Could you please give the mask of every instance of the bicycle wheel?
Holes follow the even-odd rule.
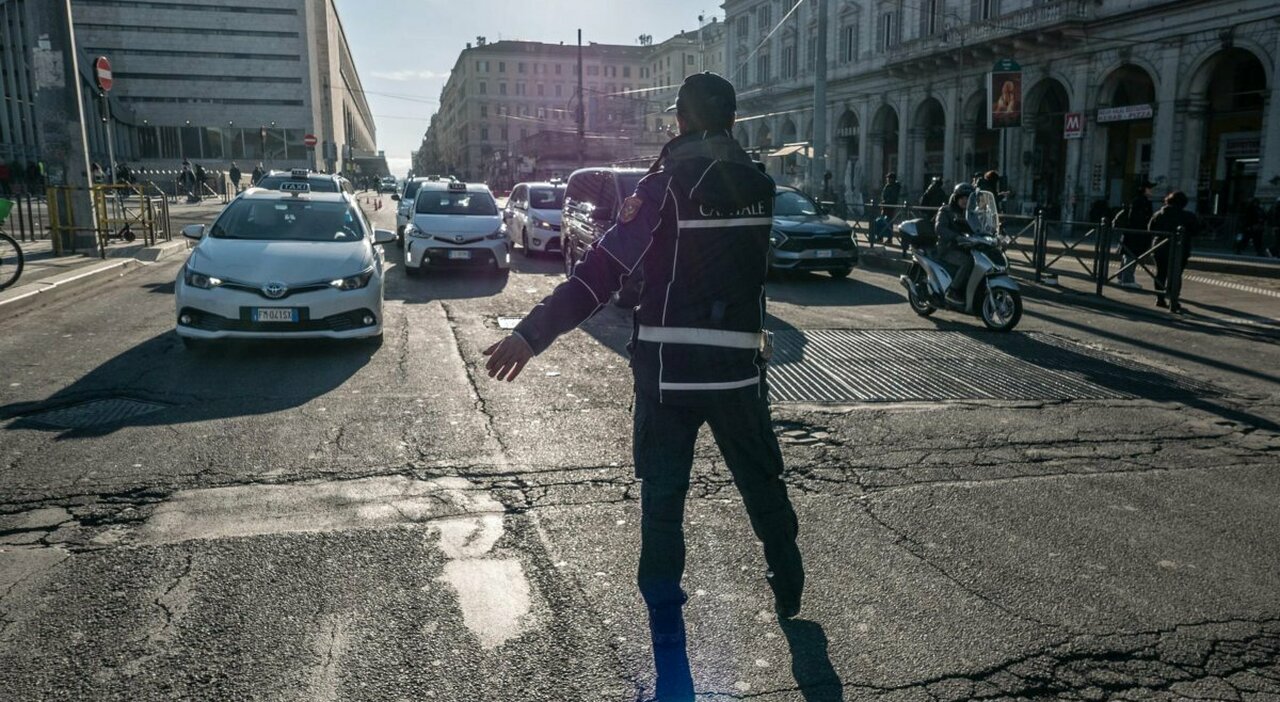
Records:
[[[24,261],[21,249],[17,242],[6,234],[0,231],[0,290],[7,288],[17,281],[23,269]]]

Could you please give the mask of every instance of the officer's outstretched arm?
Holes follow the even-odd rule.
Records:
[[[571,330],[589,318],[608,303],[613,293],[621,289],[626,280],[641,264],[663,219],[666,208],[667,177],[661,173],[644,178],[637,189],[636,194],[624,200],[617,223],[591,247],[570,278],[561,284],[518,325],[516,331],[529,345],[535,353],[541,353],[560,335]]]

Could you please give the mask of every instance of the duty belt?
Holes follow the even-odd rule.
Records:
[[[765,348],[766,332],[742,332],[725,330],[679,327],[659,327],[638,325],[637,338],[644,342],[701,345],[739,349],[760,350]]]

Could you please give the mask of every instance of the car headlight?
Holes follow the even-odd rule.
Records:
[[[553,225],[547,221],[539,219],[534,220],[536,228],[551,230],[553,229]]]
[[[500,227],[496,230],[490,234],[485,237],[488,240],[496,240],[505,239],[507,235],[505,227]]]
[[[221,286],[223,282],[221,279],[194,271],[187,267],[184,267],[184,283],[189,286],[206,290],[212,289]]]
[[[331,281],[330,285],[338,290],[347,291],[365,288],[369,284],[374,272],[374,268],[370,268],[359,274]]]
[[[779,230],[772,230],[769,238],[771,246],[777,247],[783,245],[787,240],[787,236]]]

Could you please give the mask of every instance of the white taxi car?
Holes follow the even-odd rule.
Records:
[[[405,270],[407,275],[413,275],[431,267],[466,267],[487,269],[504,275],[509,272],[511,247],[501,213],[487,185],[450,180],[423,182],[415,198],[410,221],[405,230]]]
[[[508,201],[505,216],[511,241],[520,243],[525,257],[537,252],[560,254],[560,234],[566,186],[563,182],[552,181],[547,182],[520,183],[514,187]]]
[[[396,240],[393,231],[371,229],[352,199],[341,193],[312,193],[306,180],[283,183],[280,191],[252,188],[228,204],[210,227],[200,224],[183,227],[182,235],[199,241],[180,271],[175,284],[176,332],[188,347],[205,340],[229,338],[381,338],[384,281],[382,244]]]

